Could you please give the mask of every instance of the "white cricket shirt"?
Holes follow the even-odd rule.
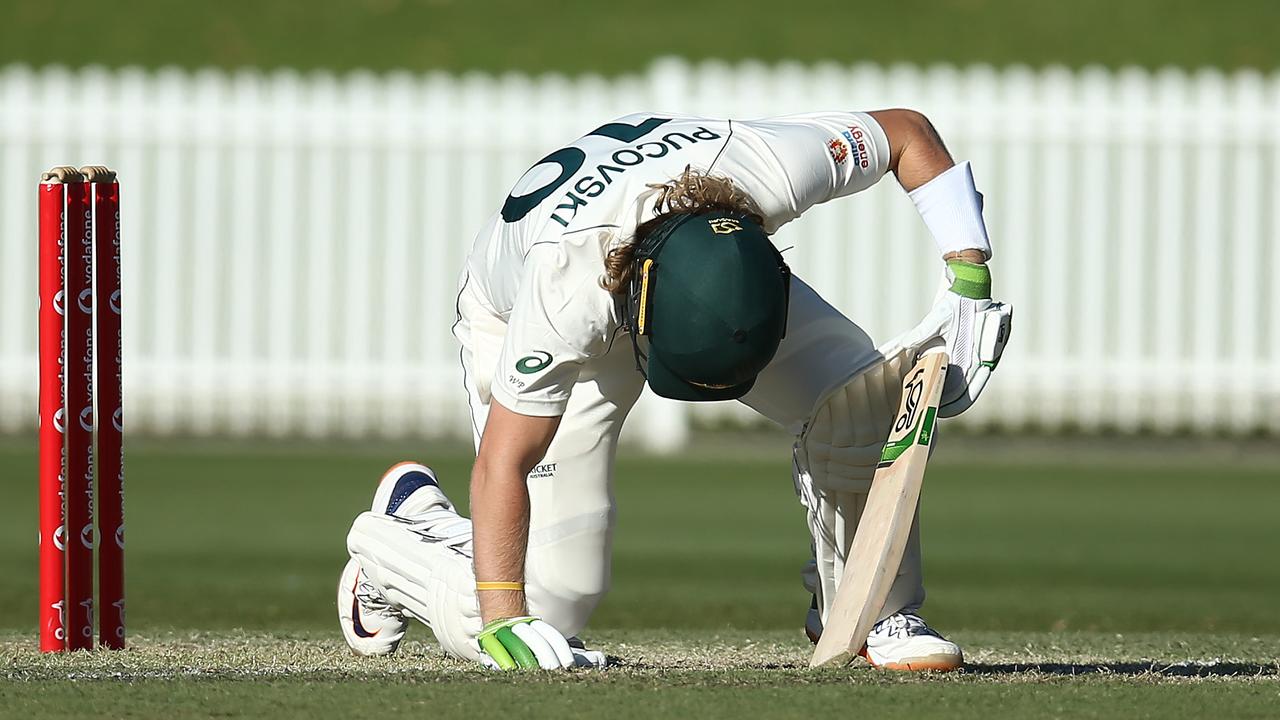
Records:
[[[606,352],[622,321],[616,298],[600,286],[607,250],[629,239],[638,225],[652,217],[656,192],[649,186],[667,183],[689,167],[728,177],[756,201],[765,217],[765,231],[772,233],[814,205],[869,188],[886,173],[889,156],[888,140],[882,128],[866,113],[825,112],[742,121],[651,113],[632,114],[602,126],[544,157],[519,179],[502,206],[477,235],[465,266],[466,281],[494,314],[507,322],[504,344],[492,381],[492,395],[506,408],[524,415],[553,416],[562,414],[584,363]]]

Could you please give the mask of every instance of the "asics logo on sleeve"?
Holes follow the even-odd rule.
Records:
[[[535,351],[534,354],[522,358],[517,361],[515,366],[516,370],[522,374],[533,374],[538,372],[545,368],[551,363],[553,358],[551,354],[544,351]]]

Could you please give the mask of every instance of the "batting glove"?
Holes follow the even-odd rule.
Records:
[[[489,668],[503,671],[537,669],[553,670],[577,667],[603,667],[606,661],[603,653],[585,650],[581,646],[575,647],[555,628],[536,617],[526,616],[495,620],[487,623],[477,637],[481,652],[480,661]]]
[[[939,408],[940,417],[952,417],[965,411],[976,401],[999,362],[1011,331],[1012,306],[991,300],[991,271],[984,265],[953,260],[947,262],[947,276],[951,285],[937,298],[933,314],[946,321],[941,332],[950,361]]]

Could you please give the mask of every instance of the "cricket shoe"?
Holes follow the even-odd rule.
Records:
[[[823,625],[816,595],[814,595],[811,604],[811,606],[806,615],[805,626],[805,631],[806,635],[812,644],[816,645],[818,643],[822,633]]]
[[[920,616],[912,612],[898,612],[880,621],[872,629],[860,654],[874,667],[890,670],[907,671],[931,670],[944,672],[960,668],[963,664],[963,654],[959,647],[928,626]]]
[[[371,508],[372,512],[385,514],[405,523],[407,529],[418,536],[425,542],[440,543],[461,554],[471,558],[472,532],[471,521],[457,514],[454,506],[440,487],[433,471],[427,466],[414,462],[402,462],[389,469],[380,480]]]
[[[387,470],[380,480],[371,505],[371,511],[411,520],[417,516],[432,510],[444,510],[453,511],[454,507],[440,487],[433,469],[416,462],[408,461],[396,464]]]
[[[395,652],[404,636],[408,626],[406,618],[388,600],[383,591],[368,578],[355,559],[349,559],[338,582],[337,603],[339,622],[344,638],[354,654],[361,656],[386,656]]]

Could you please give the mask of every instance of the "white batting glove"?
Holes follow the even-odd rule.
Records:
[[[990,275],[987,266],[949,260],[944,286],[940,290],[928,315],[916,326],[895,340],[897,347],[913,347],[922,353],[931,349],[945,349],[950,360],[939,409],[940,417],[952,417],[965,411],[977,400],[998,363],[1011,332],[1012,307],[1005,303],[993,302],[990,296]]]
[[[496,620],[488,623],[477,637],[481,663],[494,670],[520,670],[537,669],[552,670],[579,667],[603,668],[607,662],[603,652],[585,650],[578,639],[567,639],[551,625],[535,617],[525,616]]]
[[[939,417],[952,417],[965,411],[977,400],[998,363],[1011,333],[1012,305],[992,301],[990,272],[987,266],[952,260],[947,263],[947,278],[951,285],[939,294],[930,317],[942,322],[941,336],[950,360],[939,409]]]

